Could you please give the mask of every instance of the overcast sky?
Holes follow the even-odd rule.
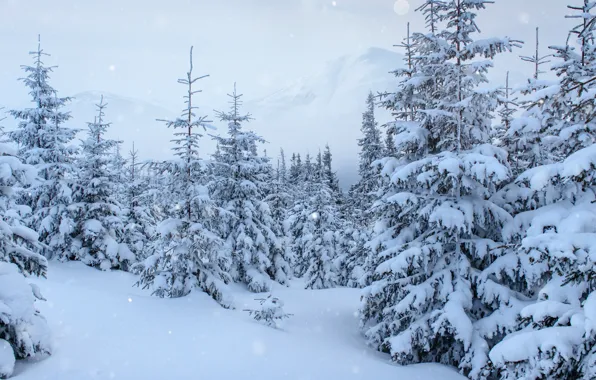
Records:
[[[2,52],[0,63],[0,104],[8,106],[22,105],[27,99],[26,91],[16,79],[22,75],[19,65],[31,62],[28,51],[36,49],[37,33],[41,34],[43,49],[53,55],[45,59],[48,64],[59,65],[51,82],[64,96],[88,90],[106,91],[120,95],[156,102],[169,109],[178,110],[183,89],[175,81],[187,71],[189,45],[195,45],[195,68],[197,74],[211,74],[202,84],[210,105],[220,104],[234,81],[238,81],[246,99],[257,98],[278,90],[297,78],[315,71],[331,59],[373,46],[391,49],[405,35],[405,22],[412,21],[412,31],[422,30],[421,16],[413,12],[421,0],[389,0],[62,0],[0,0],[0,45]],[[541,26],[544,50],[548,45],[564,43],[570,22],[564,19],[567,0],[496,0],[477,20],[485,36],[512,36],[528,42],[524,48],[498,62],[499,66],[530,74],[531,69],[516,58],[520,54],[532,55],[535,26]]]
[[[38,32],[42,35],[43,48],[53,56],[46,61],[61,66],[54,75],[53,84],[65,95],[87,90],[100,90],[143,99],[150,99],[176,106],[180,92],[175,79],[186,71],[188,46],[195,45],[197,73],[210,73],[212,79],[205,81],[206,93],[227,90],[234,80],[241,82],[247,97],[259,97],[277,89],[296,77],[308,74],[329,60],[371,46],[390,48],[404,36],[406,22],[411,20],[413,30],[419,29],[421,18],[412,11],[421,0],[410,0],[410,11],[400,16],[394,10],[395,0],[89,0],[0,0],[0,45],[3,49],[0,64],[0,82],[6,90],[0,92],[0,102],[10,104],[20,99],[24,93],[15,80],[21,75],[19,65],[28,62],[27,52],[35,48]],[[567,25],[564,18],[566,0],[497,0],[478,21],[486,35],[506,35],[531,41],[534,26],[542,26],[544,45],[563,42]],[[408,1],[397,0],[402,6]]]

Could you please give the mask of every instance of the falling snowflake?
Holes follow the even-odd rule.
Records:
[[[521,12],[518,17],[519,22],[523,24],[529,24],[530,20],[530,16],[529,14],[525,12]]]
[[[332,6],[336,7],[334,6],[337,6],[337,2],[336,1],[332,1],[331,5],[332,3]]]
[[[112,64],[112,65],[109,66],[109,70],[111,71],[115,71],[116,70],[116,66]]]
[[[317,220],[318,220],[320,216],[318,212],[314,212],[311,214],[311,218],[316,221]]]
[[[394,4],[394,12],[399,15],[402,16],[408,14],[410,7],[408,0],[397,0]]]

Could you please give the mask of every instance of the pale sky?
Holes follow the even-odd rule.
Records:
[[[0,45],[3,49],[0,64],[0,105],[18,106],[27,101],[26,91],[16,79],[23,75],[19,65],[31,63],[27,52],[36,49],[37,33],[41,34],[43,49],[53,56],[46,58],[46,63],[59,66],[52,78],[52,84],[64,96],[90,90],[98,90],[154,102],[174,111],[180,109],[182,90],[175,81],[187,71],[189,46],[194,44],[196,74],[211,74],[202,84],[210,105],[222,104],[234,81],[239,82],[246,99],[262,97],[283,87],[297,78],[313,72],[332,59],[373,46],[390,49],[404,37],[406,22],[411,21],[413,32],[422,29],[421,16],[413,12],[421,0],[391,0],[99,0],[0,0]],[[518,54],[530,55],[533,51],[534,27],[541,26],[543,51],[551,44],[564,44],[570,22],[564,19],[567,3],[579,0],[496,0],[479,18],[478,22],[485,36],[510,36],[527,42],[524,48],[497,61],[498,67],[531,74],[531,68],[517,59]]]

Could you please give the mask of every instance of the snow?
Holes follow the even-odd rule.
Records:
[[[51,262],[47,279],[35,279],[48,301],[39,305],[53,332],[53,356],[33,363],[22,361],[16,364],[14,380],[157,379],[258,379],[262,380],[297,379],[406,379],[411,380],[442,379],[446,380],[465,379],[454,370],[434,363],[402,367],[391,364],[388,356],[367,347],[358,327],[359,290],[345,288],[311,291],[303,289],[304,285],[297,280],[288,288],[274,284],[273,294],[284,301],[284,311],[294,315],[285,322],[283,330],[269,328],[255,321],[242,309],[260,307],[254,298],[264,298],[237,287],[233,288],[238,308],[234,310],[223,309],[206,294],[198,292],[182,298],[166,299],[150,296],[147,291],[131,286],[138,279],[133,275],[118,271],[101,272],[78,262],[61,263]]]
[[[15,362],[14,352],[10,344],[5,339],[0,339],[0,378],[8,377],[12,373],[14,368]]]
[[[572,357],[571,347],[580,345],[582,341],[583,329],[578,327],[568,326],[563,327],[553,327],[526,332],[514,333],[507,337],[493,348],[489,354],[490,358],[497,366],[507,362],[517,362],[539,357],[539,352],[547,352],[554,348],[564,357]]]

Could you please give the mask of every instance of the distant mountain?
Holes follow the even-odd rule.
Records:
[[[302,78],[290,86],[275,92],[268,96],[247,103],[247,107],[257,119],[254,126],[257,131],[263,133],[274,149],[276,155],[279,147],[283,147],[287,153],[297,152],[314,154],[328,142],[335,156],[335,164],[345,187],[357,179],[356,173],[358,154],[357,140],[360,136],[361,115],[365,107],[365,100],[369,91],[378,92],[389,91],[396,82],[390,72],[403,65],[403,55],[380,48],[370,48],[359,54],[343,56],[330,62],[319,72],[307,77]],[[389,116],[386,111],[379,110],[377,113],[380,124],[387,121]],[[258,130],[261,125],[263,130]]]

